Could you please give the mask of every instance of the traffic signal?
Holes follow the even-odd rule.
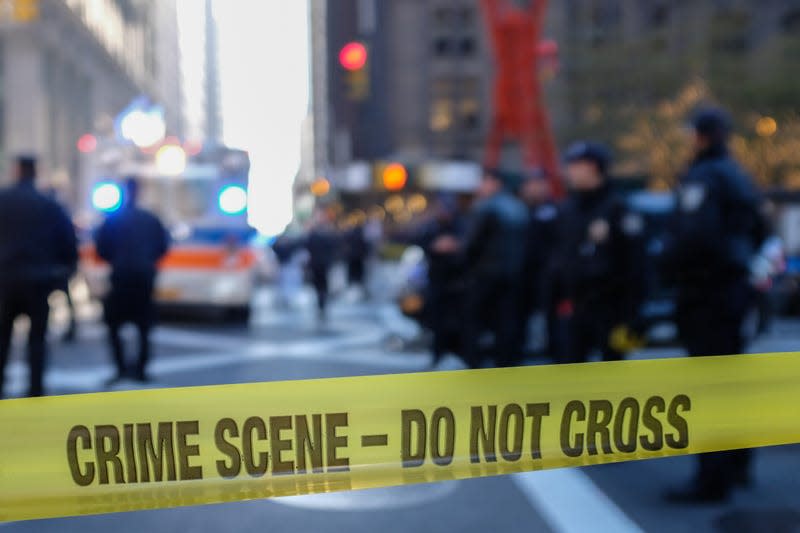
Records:
[[[384,187],[387,191],[396,192],[403,190],[408,182],[408,172],[405,166],[399,163],[390,163],[383,168],[382,179]]]
[[[368,60],[368,54],[365,44],[358,42],[350,42],[343,47],[339,54],[340,63],[345,70],[350,71],[355,71],[363,69],[366,65]]]
[[[310,185],[310,190],[313,195],[317,197],[324,197],[329,193],[331,189],[331,185],[329,181],[323,177],[321,177],[316,180]]]
[[[98,139],[93,135],[87,133],[79,138],[76,145],[78,150],[82,153],[87,154],[92,152],[96,150],[98,145]]]
[[[31,22],[39,18],[39,0],[14,0],[13,7],[13,18],[14,22]]]
[[[365,44],[357,41],[353,41],[344,45],[340,51],[339,56],[339,62],[341,67],[344,71],[348,99],[356,101],[361,101],[366,99],[369,95],[370,90],[369,69],[369,51]]]

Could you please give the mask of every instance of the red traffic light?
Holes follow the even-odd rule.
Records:
[[[343,47],[340,52],[339,57],[340,64],[345,70],[352,71],[358,71],[365,67],[368,57],[367,49],[364,44],[357,42],[350,42]]]
[[[98,145],[97,139],[94,135],[90,134],[85,134],[78,139],[77,145],[77,149],[82,153],[90,153],[96,150]]]

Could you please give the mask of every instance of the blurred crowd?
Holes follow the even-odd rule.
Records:
[[[480,368],[490,359],[498,367],[521,364],[532,341],[527,334],[529,318],[537,314],[547,325],[538,329],[540,354],[558,363],[584,363],[596,352],[606,361],[615,361],[644,344],[649,323],[643,309],[653,285],[647,281],[654,273],[673,293],[679,341],[691,356],[732,355],[746,352],[745,319],[756,304],[763,277],[776,274],[780,263],[769,259],[774,241],[763,201],[752,180],[728,152],[732,123],[724,111],[712,108],[699,110],[691,120],[693,155],[674,192],[675,207],[670,214],[655,262],[650,259],[645,244],[646,222],[641,213],[631,208],[608,179],[612,161],[609,149],[595,142],[577,142],[564,153],[564,174],[568,191],[566,199],[554,199],[548,175],[521,176],[495,169],[487,169],[474,203],[466,211],[446,197],[439,200],[435,218],[423,230],[417,241],[424,248],[429,270],[422,318],[433,333],[433,355],[436,362],[448,352],[457,354],[472,368]],[[679,501],[716,501],[727,498],[734,487],[750,481],[750,451],[701,455],[696,477],[686,486],[670,492],[668,498]]]
[[[617,191],[609,178],[613,155],[602,143],[577,142],[565,150],[563,176],[568,193],[563,199],[555,196],[560,177],[487,169],[474,198],[438,195],[431,218],[415,230],[394,237],[422,248],[425,256],[425,281],[416,315],[431,333],[434,367],[446,354],[457,354],[470,368],[516,366],[532,356],[546,357],[557,363],[582,363],[597,353],[606,361],[617,361],[644,343],[649,325],[643,307],[651,295],[653,271],[673,291],[678,338],[691,356],[740,354],[746,350],[745,318],[756,304],[759,286],[776,268],[769,249],[773,241],[763,202],[751,179],[728,153],[731,121],[722,109],[703,109],[691,119],[694,153],[674,192],[674,203],[655,264],[646,246],[646,220]],[[0,191],[0,378],[7,363],[14,321],[19,314],[29,316],[30,396],[42,396],[49,293],[64,287],[76,269],[78,256],[75,232],[67,213],[51,198],[35,189],[36,161],[22,156],[16,162],[16,184]],[[111,266],[110,289],[103,303],[111,352],[117,371],[114,381],[125,379],[146,380],[157,264],[169,248],[169,234],[155,215],[137,206],[137,181],[128,179],[124,208],[108,217],[94,235],[97,254]],[[300,283],[289,274],[298,270],[297,250],[304,250],[307,275],[316,292],[320,322],[326,320],[329,297],[329,272],[336,261],[344,260],[349,282],[368,296],[366,265],[383,231],[369,224],[337,229],[330,211],[321,209],[302,236],[280,236],[272,247],[283,269],[282,287]],[[670,494],[672,499],[712,501],[726,498],[735,486],[749,481],[749,451],[704,455],[693,483]],[[129,363],[118,332],[124,323],[133,323],[139,331],[139,354]],[[530,328],[534,316],[542,327]]]

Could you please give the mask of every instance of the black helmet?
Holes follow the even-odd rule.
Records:
[[[707,107],[697,110],[693,115],[690,122],[693,129],[699,134],[707,138],[714,143],[726,142],[731,133],[732,129],[732,121],[729,114],[721,108]]]
[[[569,163],[580,161],[588,161],[594,163],[602,175],[607,175],[611,165],[612,157],[610,150],[604,144],[593,142],[581,141],[572,144],[567,150],[564,155],[564,162]]]

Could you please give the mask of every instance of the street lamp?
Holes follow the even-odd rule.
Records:
[[[393,192],[400,191],[405,188],[408,178],[408,173],[406,167],[399,163],[390,163],[383,169],[383,183],[386,190]]]
[[[145,148],[153,146],[163,140],[166,134],[166,125],[164,120],[160,113],[154,110],[146,112],[139,109],[134,109],[126,114],[121,120],[120,125],[120,132],[123,138],[131,142],[139,148]]]
[[[759,119],[756,124],[756,131],[759,136],[764,137],[770,137],[774,135],[777,131],[778,127],[777,122],[774,118],[766,116]]]
[[[163,146],[156,152],[155,159],[156,168],[159,174],[166,176],[178,176],[185,171],[187,164],[187,156],[185,150],[179,145],[168,144]]]

